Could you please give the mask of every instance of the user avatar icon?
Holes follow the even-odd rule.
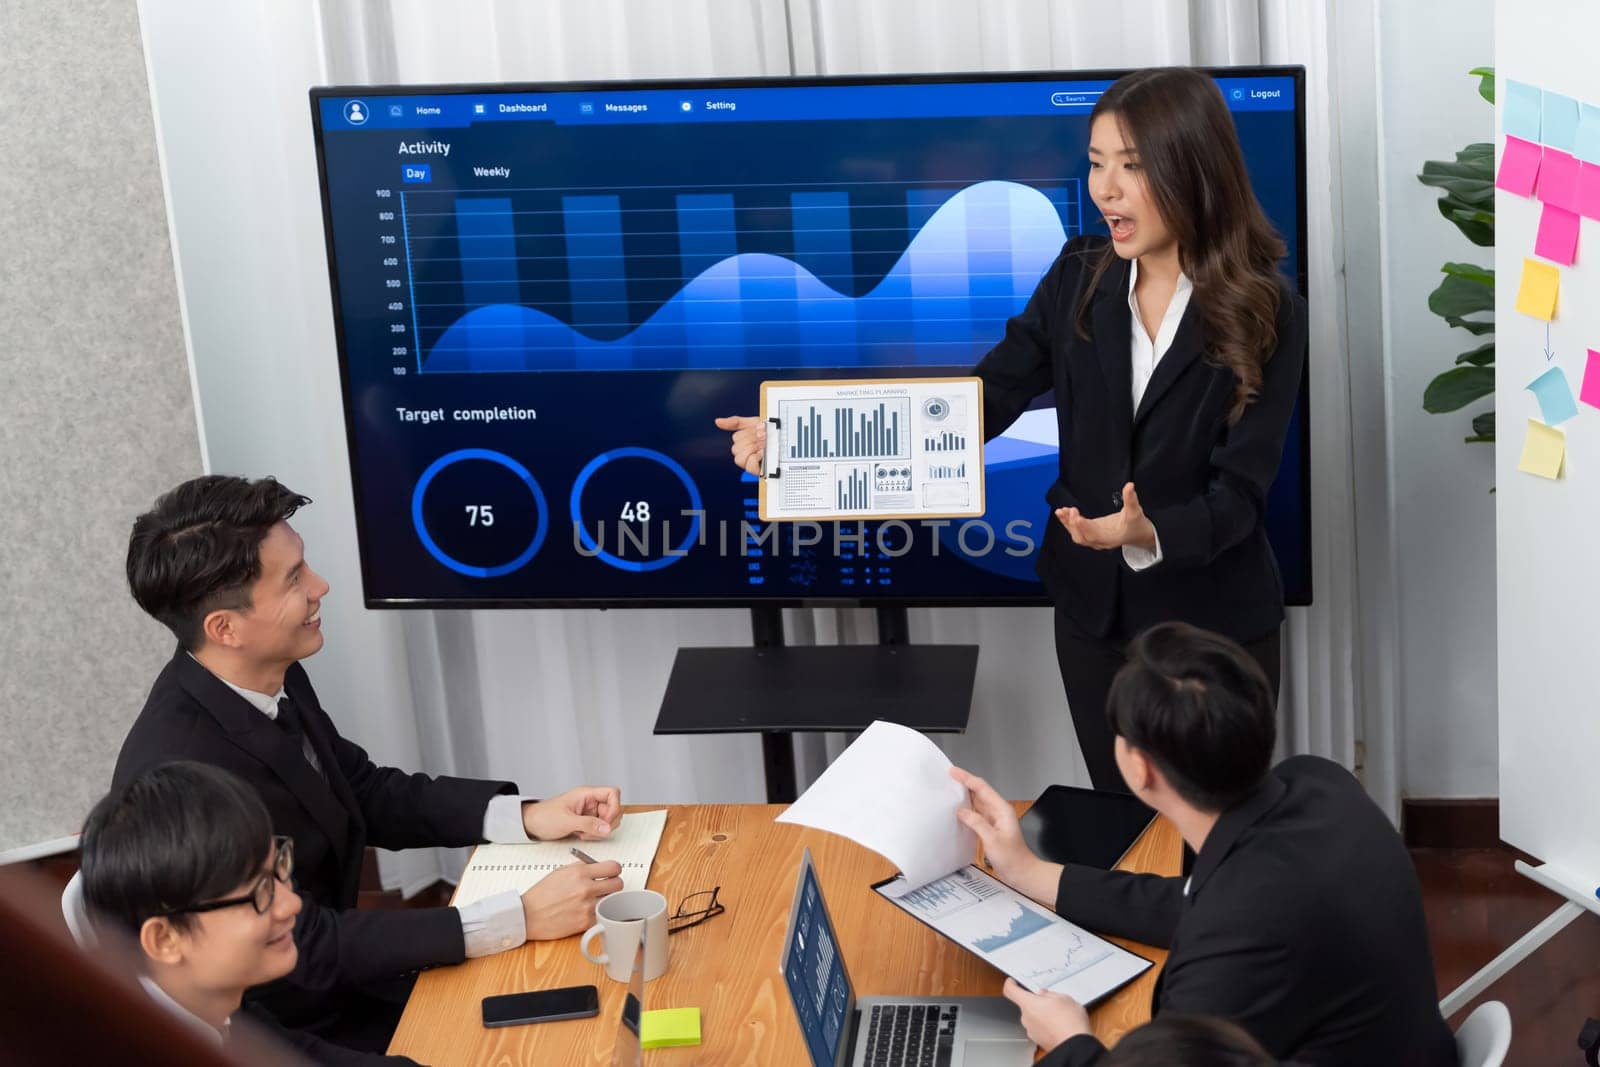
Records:
[[[368,112],[361,101],[351,101],[346,105],[345,116],[348,122],[353,125],[362,125],[368,120]]]

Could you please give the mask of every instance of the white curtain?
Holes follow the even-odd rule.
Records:
[[[1392,697],[1360,626],[1384,605],[1361,606],[1351,427],[1383,425],[1383,410],[1353,410],[1352,398],[1371,394],[1352,385],[1377,357],[1376,323],[1351,324],[1363,344],[1353,365],[1346,335],[1345,226],[1377,227],[1371,212],[1346,220],[1341,205],[1356,177],[1344,174],[1336,103],[1340,48],[1371,49],[1371,41],[1332,40],[1333,0],[1128,0],[1114,5],[1035,0],[680,0],[667,4],[591,0],[325,3],[315,10],[330,83],[550,81],[587,79],[1295,63],[1308,69],[1308,170],[1315,605],[1291,611],[1286,633],[1282,749],[1323,754],[1355,767],[1365,722],[1391,722]],[[632,802],[762,800],[760,743],[755,737],[654,738],[650,732],[677,647],[749,643],[748,616],[736,610],[534,611],[405,613],[402,628],[424,770],[509,777],[542,794],[582,781],[620,783]],[[953,758],[992,778],[1008,796],[1030,797],[1051,782],[1086,783],[1057,674],[1049,609],[918,609],[911,614],[913,641],[980,644],[982,651],[969,732],[943,742]],[[873,640],[871,611],[786,611],[790,641],[823,643]],[[458,869],[460,856],[384,857],[385,881],[411,888]],[[1378,800],[1392,810],[1394,751],[1385,743],[1368,756]],[[810,738],[800,745],[802,782],[817,773],[844,739]],[[1361,546],[1381,561],[1392,549],[1379,538]],[[1354,244],[1377,247],[1369,233]]]

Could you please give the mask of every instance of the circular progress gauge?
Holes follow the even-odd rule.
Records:
[[[656,571],[675,563],[698,541],[703,523],[703,504],[698,486],[680,463],[659,451],[638,447],[622,447],[604,452],[589,462],[578,475],[570,497],[570,514],[583,552],[616,569],[636,573]]]
[[[475,578],[492,578],[509,574],[525,566],[540,551],[549,530],[549,508],[539,483],[525,466],[503,453],[481,448],[467,448],[448,453],[433,462],[418,479],[412,495],[412,520],[421,544],[435,560],[456,573]]]

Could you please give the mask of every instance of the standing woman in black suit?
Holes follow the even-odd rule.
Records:
[[[1124,790],[1105,713],[1106,696],[1129,639],[1156,622],[1180,620],[1233,637],[1262,665],[1277,695],[1280,677],[1280,629],[1284,614],[1282,581],[1264,527],[1266,493],[1276,473],[1305,366],[1308,328],[1305,302],[1278,269],[1286,251],[1251,190],[1232,119],[1213,78],[1190,68],[1154,68],[1131,73],[1110,86],[1090,114],[1089,191],[1111,234],[1071,239],[1001,339],[972,372],[984,382],[985,432],[991,439],[1012,424],[1036,397],[1054,389],[1060,439],[1060,476],[1045,492],[1052,511],[1035,568],[1055,605],[1056,654],[1080,746],[1095,788]],[[746,470],[758,471],[766,442],[760,420],[738,417],[717,420],[733,433],[733,458]]]

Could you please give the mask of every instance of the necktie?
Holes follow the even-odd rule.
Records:
[[[278,700],[276,723],[296,744],[307,761],[320,775],[324,774],[309,740],[304,733],[302,716],[296,704],[286,695]]]
[[[279,727],[293,739],[297,741],[303,739],[304,731],[299,710],[295,704],[287,695],[278,699],[276,722]]]

